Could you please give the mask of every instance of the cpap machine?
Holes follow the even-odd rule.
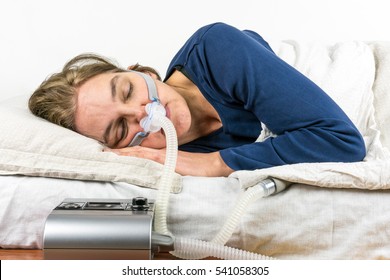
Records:
[[[176,257],[186,259],[202,259],[210,256],[222,259],[240,259],[244,260],[259,259],[272,259],[268,257],[223,245],[229,240],[248,204],[260,198],[282,191],[288,186],[287,182],[271,178],[265,180],[247,190],[238,201],[232,213],[216,236],[209,242],[198,240],[174,237],[167,228],[167,218],[168,200],[176,164],[177,154],[177,136],[173,125],[166,116],[165,108],[160,104],[155,83],[149,75],[133,71],[142,76],[146,83],[151,103],[147,104],[145,108],[147,116],[141,120],[140,124],[144,131],[137,133],[129,146],[139,145],[149,134],[164,129],[167,143],[165,162],[156,201],[143,197],[136,197],[129,199],[66,199],[51,212],[46,221],[43,240],[44,254],[45,259],[152,259],[155,253],[162,252],[169,252]]]
[[[48,217],[45,225],[44,250],[45,259],[141,259],[152,259],[155,252],[168,252],[174,250],[173,238],[153,231],[153,222],[155,207],[155,203],[144,197],[136,197],[132,199],[66,199],[56,207]]]

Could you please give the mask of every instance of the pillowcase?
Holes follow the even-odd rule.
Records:
[[[372,50],[373,54],[375,58],[376,70],[375,80],[373,88],[374,93],[374,97],[375,117],[377,121],[377,125],[381,132],[380,138],[382,143],[385,147],[390,148],[390,112],[389,108],[390,100],[390,85],[389,81],[390,73],[390,42],[385,42],[377,41],[375,42],[370,42],[369,45]]]
[[[21,96],[0,103],[0,175],[17,175],[38,176],[69,179],[120,182],[124,182],[144,187],[157,188],[164,166],[149,160],[124,156],[119,156],[113,153],[102,152],[103,146],[96,141],[32,115],[29,111],[27,105],[28,96]],[[181,192],[181,176],[175,174],[172,192]]]

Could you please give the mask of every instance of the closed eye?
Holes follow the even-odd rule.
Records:
[[[114,141],[112,145],[108,144],[109,147],[113,148],[117,148],[120,142],[124,141],[126,138],[128,133],[128,129],[127,122],[125,118],[119,120],[118,124],[115,129],[114,137]]]
[[[129,83],[129,87],[128,91],[124,94],[124,99],[126,102],[129,98],[130,99],[131,96],[133,92],[133,85],[130,81]]]
[[[128,128],[126,119],[122,119],[121,123],[122,129],[121,135],[119,139],[118,143],[126,139],[127,134],[128,132]]]

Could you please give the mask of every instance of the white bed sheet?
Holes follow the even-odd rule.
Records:
[[[260,253],[281,259],[390,259],[390,191],[380,191],[328,189],[304,185],[293,185],[286,191],[274,196],[262,199],[249,206],[247,211],[228,245]],[[112,183],[20,176],[0,176],[0,248],[42,248],[42,238],[45,219],[54,207],[66,197],[100,198],[125,198],[142,195],[153,199],[157,190],[133,186],[127,183]],[[175,236],[181,236],[209,240],[216,234],[242,190],[236,178],[205,178],[183,177],[183,191],[179,194],[171,194],[168,219],[169,228]]]

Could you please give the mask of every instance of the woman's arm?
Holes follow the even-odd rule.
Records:
[[[229,167],[235,170],[245,169],[250,170],[288,164],[307,162],[342,162],[361,161],[365,155],[365,147],[363,139],[358,130],[352,122],[337,104],[319,87],[313,82],[273,53],[266,42],[256,33],[248,31],[241,31],[225,24],[215,24],[207,30],[191,52],[185,69],[192,79],[210,95],[210,100],[215,99],[215,106],[229,106],[242,109],[242,116],[248,116],[248,111],[260,122],[264,123],[277,137],[269,138],[265,141],[225,149],[220,151],[221,157]],[[234,133],[239,133],[247,119],[243,118],[238,118],[222,125]]]

